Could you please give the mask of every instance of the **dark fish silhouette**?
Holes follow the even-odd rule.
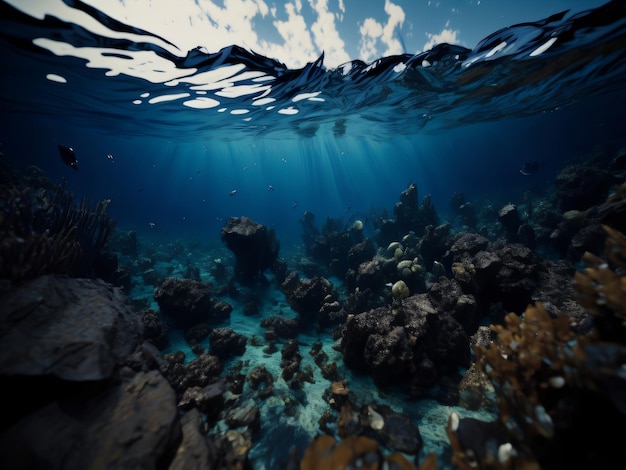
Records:
[[[542,165],[543,167],[543,162],[535,161],[531,162],[526,162],[520,170],[520,173],[526,176],[532,175],[536,173],[540,168]]]
[[[59,145],[57,145],[61,158],[65,164],[69,166],[75,170],[78,171],[77,159],[75,155],[74,150],[70,147]]]

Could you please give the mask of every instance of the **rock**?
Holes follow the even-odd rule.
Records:
[[[317,277],[310,279],[300,279],[296,272],[291,272],[281,286],[289,304],[294,311],[298,312],[301,323],[311,324],[319,322],[319,312],[323,305],[333,300],[337,297],[332,284],[325,277]]]
[[[217,382],[222,371],[222,366],[218,356],[203,353],[188,363],[185,363],[185,354],[180,352],[164,356],[164,361],[161,367],[161,371],[172,385],[180,397],[188,388],[195,387],[203,388],[212,383]]]
[[[52,376],[63,380],[80,382],[110,379],[115,377],[120,367],[129,361],[141,347],[143,340],[140,323],[128,306],[126,298],[120,291],[99,280],[57,278],[53,276],[40,276],[1,296],[0,321],[3,352],[0,356],[0,376]]]
[[[215,418],[222,410],[224,406],[224,399],[223,395],[225,390],[225,383],[223,379],[203,387],[194,386],[186,389],[178,404],[179,409],[187,410],[194,408],[207,415],[211,418]]]
[[[520,225],[521,221],[518,210],[516,205],[509,203],[502,207],[498,212],[499,220],[504,228],[506,233],[509,240],[514,241],[517,239],[517,232]]]
[[[468,367],[470,360],[469,340],[461,325],[447,312],[438,312],[425,294],[411,296],[396,305],[374,309],[357,315],[349,315],[341,341],[340,348],[347,366],[358,371],[369,373],[380,388],[395,384],[403,384],[426,388],[433,386],[439,376],[455,371],[459,367]]]
[[[187,329],[195,324],[207,320],[213,303],[211,296],[211,290],[209,286],[199,281],[188,279],[183,279],[167,277],[161,285],[155,288],[153,295],[162,312],[173,320],[180,328]]]
[[[210,353],[215,355],[223,360],[244,354],[246,347],[247,339],[244,335],[237,333],[232,328],[215,328],[210,333]]]
[[[225,418],[226,423],[232,428],[247,427],[254,431],[258,430],[260,427],[260,412],[253,399],[249,399],[240,405],[229,410]]]
[[[221,231],[221,237],[226,246],[232,251],[236,258],[235,273],[237,280],[243,284],[250,284],[259,279],[264,270],[269,269],[278,258],[279,244],[276,239],[274,230],[270,229],[246,217],[230,217]]]
[[[40,276],[4,294],[0,299],[0,321],[3,352],[0,358],[0,378],[4,399],[12,404],[3,411],[3,424],[0,435],[0,468],[14,468],[18,461],[23,468],[167,468],[181,441],[181,431],[174,390],[157,369],[159,359],[156,349],[143,342],[141,327],[121,291],[99,280]]]

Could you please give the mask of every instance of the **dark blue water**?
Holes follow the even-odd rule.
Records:
[[[96,199],[111,198],[110,211],[120,225],[146,229],[150,223],[169,233],[193,233],[207,238],[216,237],[225,217],[245,214],[275,228],[283,242],[299,237],[302,212],[312,210],[321,221],[327,216],[361,217],[372,210],[391,210],[399,194],[412,180],[417,183],[420,198],[430,193],[439,211],[445,214],[449,195],[460,190],[470,202],[489,198],[499,203],[517,199],[527,189],[546,189],[565,162],[589,152],[595,145],[623,142],[626,18],[622,2],[612,2],[594,11],[569,13],[492,32],[471,50],[445,44],[423,54],[386,57],[367,65],[357,60],[334,69],[324,68],[323,57],[299,70],[290,70],[278,62],[234,46],[218,51],[194,50],[176,55],[164,40],[113,20],[79,2],[65,2],[92,15],[111,35],[98,35],[52,17],[33,19],[3,3],[1,7],[2,81],[0,92],[3,122],[0,137],[3,152],[20,166],[36,164],[55,180],[66,178],[70,191]],[[88,65],[69,51],[60,56],[48,51],[60,45],[70,48],[95,47],[99,58]],[[76,173],[59,161],[56,144],[74,147],[81,170]],[[150,54],[154,61],[132,75],[117,72],[138,53]],[[529,159],[546,162],[539,174],[526,178],[517,171]],[[49,72],[64,77],[66,84],[45,79]],[[153,79],[154,74],[181,77],[163,82]],[[151,99],[181,95],[176,99],[150,104]]]
[[[196,240],[221,246],[220,230],[228,217],[244,215],[275,229],[282,248],[301,244],[303,212],[313,212],[320,226],[327,217],[340,217],[347,224],[356,219],[365,221],[365,234],[372,234],[371,216],[386,211],[391,215],[400,193],[414,180],[420,199],[430,194],[442,221],[448,217],[448,198],[457,191],[477,206],[522,202],[526,192],[542,195],[553,191],[555,175],[569,162],[587,159],[597,146],[623,147],[626,137],[626,5],[618,0],[595,10],[554,15],[494,32],[485,30],[485,39],[472,49],[443,45],[422,54],[385,57],[368,65],[357,60],[332,70],[323,66],[323,57],[300,70],[290,70],[277,61],[234,46],[220,51],[195,50],[178,55],[167,42],[149,33],[118,23],[77,1],[65,3],[94,17],[110,34],[96,35],[81,26],[50,17],[36,20],[0,2],[0,150],[17,169],[37,164],[54,182],[64,181],[77,198],[112,199],[108,210],[121,230],[136,230],[142,241]],[[72,146],[78,159],[79,172],[62,163],[56,144]],[[88,65],[75,48],[95,47],[98,60]],[[155,60],[142,71],[128,72],[141,53]],[[530,160],[544,163],[536,175],[524,176],[519,170]],[[46,79],[47,74],[62,76],[67,83]],[[51,52],[62,45],[65,51],[61,56]]]

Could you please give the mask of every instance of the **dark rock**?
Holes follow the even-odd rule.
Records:
[[[411,454],[416,454],[423,448],[423,440],[418,427],[414,424],[410,418],[402,414],[396,412],[387,406],[371,404],[367,406],[373,411],[381,415],[385,424],[378,432],[383,444],[399,452]]]
[[[296,319],[290,319],[278,316],[274,316],[263,319],[261,322],[262,327],[273,331],[274,334],[281,338],[289,339],[297,337],[299,324]]]
[[[151,309],[147,309],[139,312],[139,317],[143,325],[143,329],[144,339],[148,340],[154,344],[159,350],[163,350],[167,347],[169,342],[167,334],[168,334],[168,328],[165,322],[163,322],[159,315],[159,312]]]
[[[415,183],[411,182],[407,188],[400,193],[400,200],[393,208],[395,219],[402,232],[407,233],[415,228],[414,227],[417,220],[419,210],[418,199],[418,191]]]
[[[167,470],[181,470],[209,468],[218,468],[216,467],[211,467],[209,462],[213,461],[217,452],[201,431],[203,423],[203,419],[199,412],[195,409],[191,409],[180,418],[183,438],[177,452]]]
[[[260,412],[254,401],[250,399],[238,406],[231,409],[226,413],[225,420],[228,425],[232,428],[246,427],[253,431],[257,431],[260,427]]]
[[[365,239],[360,242],[354,245],[349,249],[347,257],[347,262],[348,266],[354,269],[357,269],[359,265],[367,260],[371,259],[376,253],[376,249],[371,239]]]
[[[0,385],[11,406],[5,410],[0,431],[0,468],[14,468],[18,462],[21,468],[39,469],[68,468],[167,468],[177,450],[182,437],[174,391],[165,378],[154,368],[160,360],[154,347],[144,344],[140,325],[120,291],[99,280],[62,278],[42,276],[2,295],[0,302],[0,331],[3,341],[3,352],[0,358]],[[46,392],[33,394],[33,389]]]
[[[165,355],[161,371],[180,397],[189,388],[194,387],[198,387],[202,388],[212,383],[217,382],[222,371],[222,367],[218,357],[213,355],[202,354],[185,365],[185,355],[181,352],[176,352],[178,353]]]
[[[515,204],[509,203],[502,207],[498,212],[498,218],[505,230],[507,237],[510,241],[517,241],[517,235],[518,229],[521,223],[519,213]]]
[[[539,268],[535,254],[526,246],[519,244],[509,244],[497,252],[497,254],[503,262],[496,278],[496,284],[498,287],[503,307],[508,311],[513,312],[523,312],[532,300],[531,295],[537,286],[537,279]]]
[[[210,330],[209,326],[205,323],[200,323],[195,325],[194,325],[185,331],[185,339],[188,344],[193,348],[194,347],[202,348],[202,343],[208,338]]]
[[[244,354],[246,348],[247,338],[243,335],[235,332],[233,329],[224,327],[225,328],[215,328],[210,333],[210,353],[217,356],[222,360],[237,356]]]
[[[201,282],[189,279],[182,279],[167,277],[163,283],[154,290],[154,298],[158,304],[162,312],[173,320],[178,327],[185,329],[203,321],[207,320],[213,302],[211,296],[211,290],[209,286]]]
[[[381,291],[389,279],[395,279],[395,261],[386,259],[381,257],[374,257],[372,260],[365,261],[358,266],[356,278],[356,285],[361,289],[371,289],[375,291]]]
[[[300,279],[296,272],[291,272],[281,286],[289,304],[294,311],[298,312],[301,320],[308,324],[314,323],[318,323],[320,310],[323,304],[335,299],[337,296],[334,290],[332,283],[325,278],[321,277],[317,277],[310,279]]]
[[[134,365],[129,362],[143,342],[142,327],[136,316],[131,312],[125,296],[120,291],[99,280],[57,278],[52,276],[41,276],[2,296],[0,300],[0,331],[3,352],[0,356],[0,374],[6,376],[51,376],[70,381],[94,381],[114,378],[122,364]],[[35,349],[27,348],[28,343],[37,345]]]
[[[253,368],[248,374],[246,378],[251,388],[258,392],[260,398],[268,398],[272,393],[273,389],[274,377],[264,366],[260,365]]]
[[[608,171],[584,165],[570,165],[563,169],[557,176],[555,182],[557,189],[557,197],[561,211],[578,210],[585,210],[604,201],[614,182],[614,179]]]
[[[441,259],[446,252],[447,248],[447,243],[453,226],[449,223],[445,223],[434,227],[436,226],[430,225],[426,226],[423,234],[418,243],[418,251],[423,260],[425,266],[430,269],[432,266],[434,261]]]
[[[475,298],[471,295],[465,294],[457,281],[441,277],[439,282],[433,284],[429,290],[428,295],[433,305],[440,312],[445,312],[450,314],[461,324],[468,335],[472,335],[480,322],[481,316]]]
[[[213,324],[218,324],[223,322],[229,319],[233,308],[231,304],[221,300],[215,302],[212,304],[209,312],[208,321]]]
[[[454,236],[451,245],[442,258],[442,261],[448,269],[451,267],[452,263],[460,260],[463,254],[467,253],[471,256],[483,250],[486,250],[489,245],[489,240],[485,237],[479,234],[468,232],[461,232]]]
[[[241,284],[250,284],[258,280],[265,270],[271,268],[278,256],[279,250],[279,245],[273,229],[268,229],[264,226],[246,217],[230,217],[221,231],[221,239],[234,254],[236,259],[235,276]]]
[[[289,339],[283,346],[281,353],[281,366],[282,370],[281,377],[287,382],[289,382],[299,370],[300,365],[302,358],[299,352],[298,341],[295,339]]]
[[[226,389],[224,380],[220,380],[203,387],[194,386],[186,389],[178,403],[178,407],[184,410],[188,410],[192,408],[196,408],[201,412],[207,415],[211,419],[215,419],[223,409],[224,405],[224,399],[223,394]]]
[[[449,314],[437,311],[425,294],[411,296],[389,308],[383,307],[360,314],[348,316],[341,342],[341,349],[346,365],[354,369],[369,373],[379,387],[402,383],[407,384],[412,383],[419,387],[430,387],[437,378],[455,370],[459,367],[468,367],[470,359],[469,340],[461,325]]]

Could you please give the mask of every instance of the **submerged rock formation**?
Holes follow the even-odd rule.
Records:
[[[460,367],[468,367],[470,362],[469,339],[460,323],[450,314],[437,311],[425,293],[409,297],[389,308],[382,307],[361,314],[348,316],[340,345],[346,365],[358,371],[367,372],[373,377],[375,383],[381,387],[402,383],[411,385],[415,390],[433,387],[441,376],[455,372]]]
[[[158,370],[158,350],[142,340],[141,327],[130,311],[122,294],[102,281],[41,276],[3,295],[0,301],[3,352],[0,358],[0,381],[5,399],[12,405],[5,408],[0,436],[0,468],[92,468],[96,465],[105,468],[158,468],[171,458],[182,438],[174,390]]]
[[[270,268],[278,258],[279,246],[274,230],[270,229],[244,216],[239,218],[231,216],[221,231],[221,238],[227,247],[232,251],[236,258],[235,277],[241,284],[250,284],[259,279],[264,271]]]
[[[6,405],[0,427],[0,468],[58,469],[111,468],[177,469],[182,468],[248,468],[247,453],[250,441],[234,429],[220,435],[210,436],[202,432],[203,420],[201,412],[214,416],[222,410],[224,385],[219,381],[221,366],[216,356],[203,356],[185,365],[172,359],[165,361],[154,346],[144,341],[139,319],[131,312],[128,301],[121,291],[100,280],[40,276],[0,295],[0,335],[3,351],[0,357],[0,381]],[[171,384],[175,377],[178,387],[176,391]]]

